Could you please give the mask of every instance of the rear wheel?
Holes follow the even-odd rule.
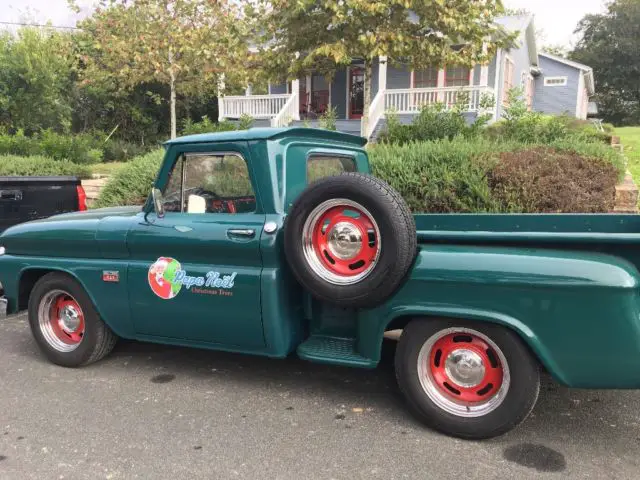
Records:
[[[51,362],[68,367],[75,367],[95,362],[108,354],[115,345],[117,337],[101,319],[88,296],[80,284],[67,275],[59,273],[50,273],[41,278],[34,287],[29,298],[29,321],[32,333],[40,349]]]
[[[396,353],[396,374],[400,387],[413,411],[426,424],[446,434],[471,439],[489,438],[500,435],[512,429],[525,419],[534,407],[539,391],[539,375],[537,363],[515,332],[496,325],[425,319],[412,321],[403,331]]]

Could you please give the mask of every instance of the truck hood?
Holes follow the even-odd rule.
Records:
[[[39,220],[28,222],[9,228],[0,235],[0,246],[4,246],[8,255],[25,255],[43,257],[97,258],[102,256],[98,240],[101,236],[101,232],[115,230],[122,234],[114,236],[118,239],[121,246],[118,250],[126,249],[125,242],[126,234],[130,222],[133,217],[141,212],[141,206],[121,207],[108,208],[62,214]],[[115,245],[111,245],[109,249],[112,250]]]

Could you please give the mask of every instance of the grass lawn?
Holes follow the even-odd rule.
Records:
[[[106,163],[101,163],[90,165],[91,172],[94,174],[111,175],[115,174],[119,169],[126,165],[126,162],[110,162]]]
[[[624,148],[624,152],[628,159],[628,167],[636,183],[640,182],[640,126],[634,127],[623,127],[615,129],[615,135],[619,135]]]

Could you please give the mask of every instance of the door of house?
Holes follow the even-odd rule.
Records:
[[[353,67],[350,69],[349,84],[348,83],[349,91],[349,119],[359,119],[362,117],[364,109],[364,69],[357,67]]]

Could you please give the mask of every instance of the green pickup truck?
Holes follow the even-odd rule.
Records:
[[[398,384],[415,416],[432,428],[462,438],[489,438],[510,430],[525,419],[536,403],[542,368],[562,384],[577,388],[640,388],[640,217],[631,215],[413,215],[399,194],[384,182],[371,176],[363,138],[328,131],[289,127],[186,136],[167,142],[164,162],[144,207],[123,207],[65,214],[12,227],[0,235],[0,274],[9,313],[27,310],[34,339],[51,362],[73,368],[102,359],[120,338],[285,358],[294,352],[305,360],[372,369],[378,364],[385,332],[401,330],[394,358]]]

